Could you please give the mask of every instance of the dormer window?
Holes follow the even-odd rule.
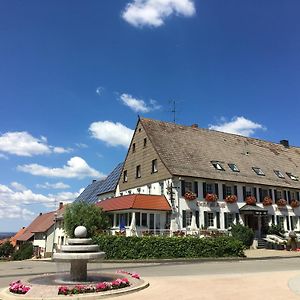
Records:
[[[229,163],[228,165],[230,169],[234,172],[240,172],[240,171],[237,166],[237,165],[233,163]]]
[[[288,173],[286,173],[292,180],[297,181],[298,181],[298,177],[294,175],[291,173],[286,172]]]
[[[278,177],[284,179],[282,178],[286,178],[285,177],[282,172],[278,170],[274,170],[274,172],[277,176]]]
[[[215,169],[223,171],[225,171],[225,170],[221,164],[221,163],[217,161],[213,161],[211,162],[212,164],[215,168]]]
[[[155,160],[152,160],[152,171],[150,172],[155,173],[158,171],[157,166],[157,159],[153,159]]]
[[[265,176],[265,174],[262,170],[261,168],[256,167],[252,167],[253,171],[258,175],[261,176]]]

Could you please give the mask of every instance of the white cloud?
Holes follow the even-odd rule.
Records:
[[[63,153],[69,153],[73,151],[73,149],[71,148],[55,147],[52,147],[54,153],[62,154]]]
[[[105,176],[99,172],[88,165],[85,160],[79,157],[72,157],[67,163],[67,164],[60,168],[51,168],[37,164],[32,164],[20,165],[16,168],[20,171],[32,174],[32,175],[50,177],[73,178],[81,179],[87,177],[102,178]]]
[[[46,182],[43,184],[37,184],[36,186],[37,188],[50,189],[66,189],[70,188],[70,186],[62,182],[52,183]]]
[[[23,185],[17,182],[12,182],[11,185],[15,190],[20,191],[25,191],[27,188]]]
[[[147,113],[154,110],[159,109],[160,107],[155,100],[150,100],[150,104],[147,104],[144,100],[136,98],[129,94],[124,93],[122,94],[121,94],[120,98],[123,104],[127,106],[133,110],[133,111],[138,112]]]
[[[222,123],[221,123],[217,125],[209,125],[209,129],[230,133],[237,134],[248,137],[254,134],[256,130],[260,129],[265,130],[265,127],[262,125],[254,122],[242,116],[238,117],[234,117],[231,121],[227,122],[223,119],[222,118]]]
[[[104,92],[104,88],[100,86],[98,88],[97,86],[96,93],[100,96],[102,96],[103,92]]]
[[[21,184],[16,182],[12,183],[13,189],[12,189],[5,185],[0,184],[0,219],[15,218],[20,218],[26,220],[32,219],[35,214],[29,210],[23,207],[24,205],[35,204],[41,204],[47,207],[52,208],[57,208],[59,202],[68,203],[74,201],[77,196],[82,192],[82,188],[77,192],[62,192],[55,194],[47,194],[49,195],[37,194],[35,193]],[[23,191],[20,191],[19,187],[22,187]]]
[[[37,138],[33,137],[32,135],[25,131],[20,132],[7,132],[1,135],[0,136],[0,151],[19,156],[30,156],[54,153],[61,153],[68,152],[71,150],[60,147],[51,146],[47,144],[47,138],[42,136],[43,137]],[[1,158],[5,156],[0,153]]]
[[[189,17],[193,16],[196,12],[195,6],[192,0],[134,0],[130,3],[128,3],[125,9],[122,13],[123,19],[132,25],[136,27],[150,26],[151,27],[158,27],[164,24],[164,20],[168,17],[174,14],[180,16]]]
[[[88,148],[88,145],[83,143],[76,143],[75,145],[79,148]]]
[[[90,126],[89,129],[90,133],[93,138],[98,139],[105,142],[107,145],[112,146],[119,146],[119,145],[124,147],[127,148],[132,138],[134,131],[120,123],[119,122],[115,123],[108,121],[101,121],[97,122],[93,122]]]

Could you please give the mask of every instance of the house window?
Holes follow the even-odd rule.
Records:
[[[137,193],[140,194],[141,190],[141,188],[137,188]]]
[[[156,173],[158,171],[157,166],[157,159],[153,159],[155,160],[152,160],[152,173]]]
[[[230,228],[228,227],[232,226],[233,223],[234,225],[235,215],[234,213],[224,213],[224,225],[225,229]]]
[[[231,186],[227,186],[226,184],[225,189],[225,195],[226,197],[234,194],[233,191],[233,187]]]
[[[141,176],[141,167],[139,164],[136,168],[136,178],[140,178]]]
[[[135,214],[136,222],[136,226],[140,226],[141,224],[141,220],[140,216],[141,218],[141,213],[140,212],[136,212]]]
[[[220,162],[216,161],[211,161],[212,165],[216,168],[214,169],[225,171],[225,170],[221,164]]]
[[[285,178],[282,172],[278,170],[274,170],[274,172],[277,176],[277,177],[281,178]]]
[[[164,193],[164,182],[161,182],[159,183],[160,187],[160,194],[163,195]]]
[[[294,175],[291,173],[286,172],[288,173],[286,173],[292,180],[297,181],[298,181],[298,177]]]
[[[288,200],[292,200],[295,199],[296,200],[297,199],[297,195],[295,191],[290,191],[290,199]]]
[[[258,175],[261,176],[265,176],[265,175],[261,168],[256,167],[252,167],[253,171]]]
[[[251,196],[257,196],[255,195],[254,194],[254,189],[251,187],[246,187],[246,192],[245,190],[246,197]]]
[[[144,149],[147,145],[147,138],[144,138],[143,145]]]
[[[233,172],[240,172],[240,171],[237,166],[237,165],[233,163],[229,163],[228,165]]]
[[[147,213],[142,213],[142,226],[148,227],[147,226]]]
[[[263,199],[268,196],[269,196],[269,190],[265,189],[261,189],[261,197],[260,202],[263,202]]]
[[[278,190],[276,190],[276,199],[281,199],[282,197],[282,191]]]
[[[206,186],[206,192],[210,194],[214,193],[215,192],[214,188],[214,184],[210,183],[207,183]]]
[[[124,170],[123,175],[123,182],[127,182],[128,181],[127,170]]]
[[[188,210],[183,210],[182,212],[182,216],[183,228],[185,228],[191,225],[192,217],[192,211]]]
[[[207,213],[208,227],[214,227],[214,213],[210,212]]]
[[[134,153],[136,149],[136,145],[137,144],[133,143],[132,148],[132,152]]]
[[[185,181],[185,191],[189,191],[192,192],[193,190],[193,186],[192,182],[188,181]]]

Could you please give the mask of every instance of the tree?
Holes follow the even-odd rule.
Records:
[[[64,228],[69,237],[74,237],[74,231],[77,226],[85,226],[87,229],[88,237],[94,236],[97,231],[107,229],[109,224],[109,219],[105,212],[103,212],[101,208],[93,204],[88,204],[84,202],[78,202],[70,204],[66,208],[64,215]]]
[[[27,259],[32,258],[33,254],[33,246],[31,242],[25,242],[25,243],[21,245],[19,249],[15,252],[13,253],[12,258],[14,260],[23,260]]]
[[[0,248],[0,257],[6,257],[6,258],[10,256],[14,251],[14,246],[9,242],[11,241],[7,241],[1,245]]]

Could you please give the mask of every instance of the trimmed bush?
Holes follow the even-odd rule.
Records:
[[[11,241],[7,241],[1,245],[0,248],[0,257],[3,257],[7,258],[12,255],[14,251],[14,246],[9,242]]]
[[[22,244],[18,250],[14,253],[13,252],[12,259],[15,260],[23,260],[28,259],[33,257],[33,247],[32,243],[28,242],[23,244]]]
[[[244,247],[241,242],[231,237],[202,238],[194,237],[161,237],[157,236],[139,237],[111,236],[105,235],[99,235],[94,237],[94,241],[100,246],[100,250],[106,252],[106,259],[132,259],[185,258],[214,257],[244,257]]]
[[[233,223],[231,231],[232,237],[242,242],[245,246],[249,248],[252,245],[254,237],[254,233],[253,230],[248,227],[244,226],[240,224],[234,225]]]
[[[272,225],[268,227],[267,232],[268,234],[272,234],[280,236],[280,237],[284,237],[284,233],[285,233],[283,226],[280,224],[277,225],[273,224]]]

